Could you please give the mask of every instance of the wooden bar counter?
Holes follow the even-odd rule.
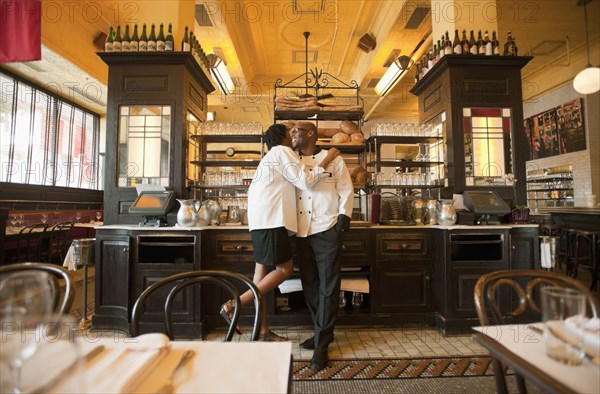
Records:
[[[473,298],[473,285],[482,274],[503,269],[534,269],[540,267],[538,225],[518,224],[476,226],[390,226],[354,227],[343,236],[342,264],[343,278],[368,279],[370,292],[363,295],[361,303],[340,308],[338,323],[369,326],[377,325],[426,324],[447,331],[463,330],[478,324]],[[97,328],[128,331],[132,306],[139,294],[152,283],[164,277],[181,272],[204,269],[223,269],[242,273],[251,278],[254,271],[252,242],[247,226],[165,227],[157,228],[132,225],[109,225],[96,228],[96,306],[92,324]],[[229,297],[218,288],[207,285],[201,289],[189,289],[176,298],[174,311],[175,331],[181,336],[200,337],[210,327],[222,324],[218,308]],[[272,325],[288,326],[311,325],[301,292],[283,294],[277,289],[266,297],[269,320]],[[150,298],[143,311],[141,331],[162,330],[162,300]],[[252,310],[242,309],[242,324],[249,323]]]

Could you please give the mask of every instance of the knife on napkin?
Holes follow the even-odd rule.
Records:
[[[41,387],[35,390],[36,392],[43,393],[47,392],[53,387],[61,381],[68,379],[69,375],[75,370],[74,366],[79,362],[84,366],[91,361],[97,356],[105,349],[105,345],[100,345],[95,347],[89,352],[82,357],[81,360],[75,360],[56,374],[56,376],[46,383]]]

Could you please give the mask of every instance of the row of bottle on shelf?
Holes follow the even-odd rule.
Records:
[[[496,36],[496,32],[492,31],[492,39],[490,40],[488,31],[485,31],[483,38],[481,30],[479,30],[477,39],[475,41],[474,30],[470,30],[470,39],[467,39],[466,30],[462,31],[462,39],[459,38],[459,32],[456,28],[453,42],[450,40],[448,30],[437,42],[433,44],[433,49],[423,55],[421,61],[416,64],[417,69],[415,79],[417,81],[424,77],[433,66],[444,56],[453,54],[462,55],[499,56],[501,55],[500,43]],[[518,52],[518,48],[510,30],[507,34],[507,40],[504,45],[503,56],[517,56]]]
[[[138,24],[134,25],[132,34],[131,35],[129,25],[125,25],[124,35],[121,34],[121,27],[119,24],[115,30],[111,25],[105,43],[105,52],[164,52],[175,51],[175,41],[172,32],[172,24],[169,22],[167,34],[165,36],[163,23],[160,23],[159,31],[157,36],[155,24],[151,24],[150,34],[148,36],[145,22],[142,26],[141,36],[138,33]],[[180,50],[184,52],[190,52],[198,57],[199,63],[203,64],[208,70],[209,64],[208,58],[193,32],[186,26],[182,40]]]

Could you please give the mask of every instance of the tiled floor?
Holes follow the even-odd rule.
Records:
[[[475,342],[471,334],[443,336],[439,331],[428,327],[420,328],[400,328],[396,329],[386,328],[373,329],[359,328],[349,328],[341,326],[336,329],[334,342],[329,346],[329,358],[371,358],[426,357],[485,354],[488,353]],[[274,327],[273,331],[280,335],[288,337],[293,343],[293,359],[311,359],[313,351],[300,349],[299,343],[312,336],[312,331],[305,329],[295,329]],[[233,341],[250,341],[250,327],[247,327],[245,332],[241,336],[235,335]],[[209,334],[205,340],[222,340],[225,332],[220,331]]]

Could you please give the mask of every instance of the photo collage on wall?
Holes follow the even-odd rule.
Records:
[[[585,129],[583,119],[583,103],[581,97],[524,120],[524,129],[530,145],[531,155],[532,160],[578,151],[586,149]]]

